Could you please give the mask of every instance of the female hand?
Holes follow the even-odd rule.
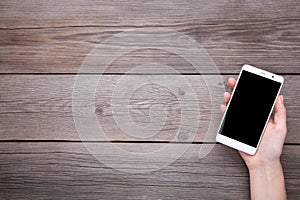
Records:
[[[259,167],[264,166],[271,166],[278,163],[281,155],[283,146],[287,132],[286,119],[286,108],[285,108],[282,94],[277,99],[275,105],[275,109],[274,118],[270,118],[266,128],[262,139],[256,154],[252,156],[242,152],[239,152],[241,156],[244,160],[249,170]],[[221,105],[221,112],[224,113],[227,105],[231,97],[230,93],[226,92],[224,94],[224,99],[225,105]],[[231,90],[235,87],[236,81],[233,77],[228,80],[228,84]]]
[[[286,199],[286,191],[285,187],[283,171],[280,160],[285,138],[287,133],[286,118],[286,108],[285,108],[282,94],[276,99],[275,107],[274,118],[270,118],[269,120],[263,136],[261,142],[255,155],[251,155],[241,152],[239,152],[241,156],[245,162],[248,168],[250,176],[251,199],[266,199],[279,200]],[[224,97],[225,105],[221,105],[220,109],[222,113],[224,113],[231,96],[229,92],[225,92]],[[232,78],[228,79],[228,85],[232,91],[236,83],[236,80]]]

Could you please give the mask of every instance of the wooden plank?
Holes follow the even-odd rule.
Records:
[[[268,70],[278,73],[300,73],[300,53],[299,37],[300,29],[300,17],[299,19],[265,20],[256,19],[243,21],[239,20],[230,22],[224,21],[205,24],[200,23],[183,25],[172,27],[165,26],[186,35],[192,38],[200,44],[209,54],[214,61],[220,72],[225,73],[238,73],[242,64],[246,63],[253,64],[262,68]],[[91,51],[95,47],[114,35],[123,31],[133,30],[129,27],[68,27],[64,28],[0,30],[0,73],[77,73],[83,61]],[[118,57],[107,69],[104,73],[124,73],[136,66],[151,62],[164,64],[172,67],[182,73],[199,73],[194,67],[180,56],[160,49],[140,49]],[[200,73],[216,73],[210,67],[201,66]],[[124,48],[132,44],[124,41],[117,45]],[[161,72],[160,68],[152,70],[155,72]],[[91,73],[95,73],[99,70],[92,70]],[[175,35],[170,33],[170,39]],[[146,33],[144,37],[149,37]],[[98,59],[101,60],[101,54]],[[198,53],[195,57],[199,57]]]
[[[54,194],[57,199],[101,199],[249,199],[249,182],[248,173],[240,157],[236,151],[221,145],[216,145],[207,157],[199,160],[198,153],[201,145],[193,144],[181,157],[171,164],[159,170],[146,173],[128,173],[116,170],[106,166],[88,153],[81,143],[1,143],[0,148],[0,198],[5,199],[52,199]],[[289,199],[299,199],[300,174],[298,169],[300,156],[300,146],[290,145],[284,147],[282,159],[285,175],[286,186]],[[119,144],[120,148],[140,150],[152,146],[162,146],[166,144]],[[156,159],[140,161],[146,169],[154,164],[158,164],[166,158],[162,155],[158,155]],[[121,169],[136,169],[129,163],[120,164]],[[108,151],[107,160],[113,160],[117,155],[112,151]],[[98,143],[105,153],[107,143]],[[175,150],[184,144],[173,144]]]
[[[178,99],[188,91],[188,87],[181,85],[178,86],[178,91],[172,91],[162,86],[150,84],[142,86],[133,94],[129,103],[129,108],[130,116],[137,125],[144,126],[151,124],[151,115],[155,117],[156,121],[152,122],[153,127],[157,130],[157,134],[145,138],[141,137],[136,137],[129,132],[119,129],[127,123],[117,124],[114,117],[113,108],[121,109],[122,104],[114,103],[111,102],[117,84],[121,81],[121,84],[129,88],[139,82],[146,83],[150,78],[159,77],[171,85],[176,86],[179,77],[186,79],[191,85],[197,95],[200,113],[198,131],[194,141],[212,141],[208,139],[204,140],[209,126],[210,117],[217,115],[220,119],[219,111],[211,111],[211,103],[209,93],[204,80],[209,78],[213,80],[217,77],[213,75],[198,76],[196,75],[186,75],[182,76],[174,75],[163,76],[129,75],[132,81],[126,82],[122,81],[122,76],[118,75],[106,75],[101,78],[96,90],[95,97],[95,109],[84,102],[85,97],[79,100],[83,113],[76,116],[88,119],[88,115],[84,113],[87,109],[92,108],[92,117],[96,116],[98,121],[109,140],[118,141],[169,141],[173,139],[180,142],[193,141],[188,131],[184,131],[177,133],[181,125],[184,128],[193,128],[192,125],[184,127],[181,122],[181,111],[183,108]],[[72,94],[74,82],[76,76],[66,75],[2,75],[0,81],[1,94],[0,103],[0,136],[1,140],[74,140],[78,141],[79,137],[75,128],[72,110]],[[288,116],[288,128],[289,132],[286,141],[288,143],[300,143],[300,135],[298,134],[300,117],[299,108],[299,94],[300,76],[294,75],[286,75],[282,92],[285,96],[285,102],[287,106]],[[211,88],[223,88],[223,81],[219,82],[215,81]],[[118,116],[123,119],[127,118],[127,112],[123,111],[119,111]],[[107,139],[101,137],[91,137],[87,140],[102,141]],[[192,108],[191,111],[191,122],[198,120]],[[123,102],[127,99],[123,96],[116,96],[113,98]],[[91,79],[96,78],[96,75],[87,75],[86,84]],[[96,129],[92,126],[87,128],[86,134]],[[166,115],[166,121],[165,125],[161,127],[159,122],[164,120]],[[225,81],[230,76],[222,76]],[[79,90],[83,91],[87,88],[83,87]],[[190,103],[198,103],[191,99]],[[220,92],[221,100],[222,102],[222,95]]]
[[[208,1],[203,0],[175,1],[166,1],[162,2],[158,0],[149,2],[144,0],[136,2],[136,1],[125,0],[116,2],[112,1],[102,0],[96,2],[91,0],[77,0],[70,2],[66,0],[56,0],[49,2],[47,1],[25,0],[21,3],[18,1],[2,0],[0,6],[0,10],[1,14],[0,19],[1,28],[43,28],[47,27],[76,26],[153,26],[157,25],[162,26],[188,24],[201,22],[206,23],[217,21],[225,21],[232,22],[238,19],[245,20],[259,19],[266,20],[278,19],[282,18],[286,19],[288,18],[292,19],[299,18],[299,2],[291,0],[284,1],[276,0],[271,2],[259,1],[252,2],[238,1],[231,1],[221,2],[216,0]]]

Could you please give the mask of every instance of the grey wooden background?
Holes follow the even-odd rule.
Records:
[[[288,133],[282,157],[287,190],[289,199],[300,199],[300,173],[299,168],[300,148],[299,123],[300,111],[300,2],[291,0],[281,1],[202,1],[134,1],[130,0],[114,1],[68,0],[41,1],[27,0],[21,1],[1,0],[0,5],[0,169],[0,199],[249,199],[249,179],[246,167],[236,151],[219,144],[203,160],[198,158],[199,149],[203,144],[209,121],[208,112],[205,108],[210,102],[199,82],[202,76],[216,77],[208,70],[200,76],[187,62],[175,55],[155,49],[146,49],[132,52],[120,58],[111,64],[96,90],[96,108],[95,113],[105,132],[114,143],[122,148],[136,150],[162,146],[173,138],[176,131],[180,114],[176,113],[160,133],[149,139],[137,139],[124,135],[114,121],[110,110],[111,96],[114,85],[124,73],[133,67],[148,62],[156,62],[168,65],[181,72],[185,78],[191,82],[196,92],[202,96],[200,100],[203,114],[196,139],[186,153],[173,163],[157,171],[141,174],[130,174],[113,169],[99,162],[83,147],[75,128],[72,112],[72,92],[76,74],[83,60],[94,47],[113,35],[133,28],[154,27],[163,27],[175,30],[191,37],[201,44],[211,56],[219,68],[224,80],[231,76],[236,77],[243,63],[249,63],[274,72],[283,75],[286,81],[283,88],[288,114]],[[140,124],[147,122],[148,115],[144,108],[150,108],[154,103],[149,98],[165,94],[160,100],[160,104],[176,104],[177,100],[170,94],[151,86],[132,104],[135,121]],[[171,145],[183,145],[187,141],[184,136],[178,136],[178,143]],[[98,146],[105,145],[105,141],[93,140]],[[174,81],[177,75],[169,75],[170,82]],[[160,162],[154,159],[151,164]],[[132,76],[137,78],[146,74]],[[96,76],[94,73],[85,76]],[[223,82],[215,84],[219,87]]]

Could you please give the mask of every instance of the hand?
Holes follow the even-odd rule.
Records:
[[[277,99],[275,105],[275,109],[274,118],[270,118],[269,120],[262,139],[258,149],[255,155],[250,155],[243,152],[239,152],[241,156],[245,162],[249,170],[253,170],[257,168],[264,167],[272,167],[280,164],[280,155],[281,155],[285,139],[287,133],[286,118],[286,108],[285,108],[282,94]],[[220,109],[223,114],[226,110],[226,106],[230,99],[231,95],[225,91],[224,96],[225,105],[221,105]],[[228,84],[231,90],[235,87],[236,81],[233,77],[228,80]]]

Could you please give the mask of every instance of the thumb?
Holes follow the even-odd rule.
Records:
[[[274,122],[277,125],[275,126],[279,126],[279,128],[287,129],[286,128],[286,109],[284,103],[283,95],[280,95],[277,99],[276,103],[275,104]]]

